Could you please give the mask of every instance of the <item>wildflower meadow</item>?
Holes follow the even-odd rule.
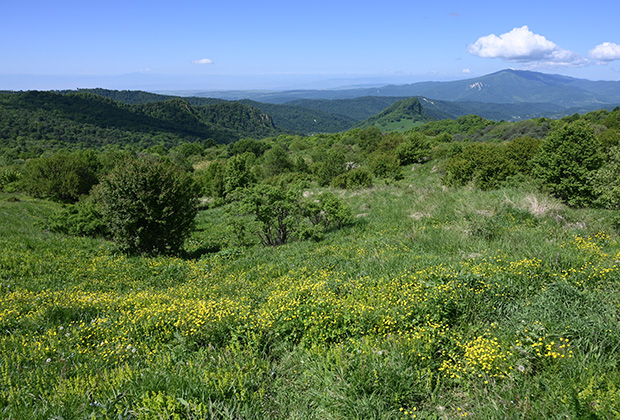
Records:
[[[488,419],[620,419],[620,245],[611,210],[569,209],[548,196],[520,187],[488,191],[442,187],[430,164],[418,166],[401,181],[354,191],[333,190],[358,216],[349,226],[327,233],[322,241],[296,241],[277,247],[212,247],[223,242],[229,215],[220,207],[200,211],[197,228],[186,245],[189,250],[214,249],[184,257],[122,256],[104,239],[72,237],[46,230],[46,218],[61,205],[16,194],[0,194],[0,413],[2,419],[441,419],[471,418]]]

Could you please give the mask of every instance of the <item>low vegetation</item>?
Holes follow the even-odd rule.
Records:
[[[309,136],[282,135],[216,146],[185,143],[137,151],[109,150],[86,152],[43,153],[25,164],[13,161],[0,168],[0,410],[3,418],[240,419],[393,419],[618,418],[620,411],[620,286],[620,221],[618,217],[618,109],[562,119],[498,125],[475,117],[428,123],[405,133],[383,132],[374,127],[333,134]],[[49,195],[30,189],[47,176],[27,168],[48,166],[63,157],[92,169],[94,189],[84,192],[62,182]],[[558,155],[566,149],[575,156],[557,179]],[[158,233],[148,238],[130,236],[145,230]],[[74,166],[67,166],[61,178],[72,179]],[[184,213],[183,221],[165,218],[174,213]],[[137,219],[137,228],[117,225]]]

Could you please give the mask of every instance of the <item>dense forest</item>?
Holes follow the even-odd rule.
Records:
[[[0,153],[10,159],[25,159],[35,157],[48,150],[67,148],[100,148],[110,146],[141,149],[157,145],[170,147],[182,142],[198,142],[206,144],[230,143],[243,137],[264,137],[284,132],[276,129],[270,117],[249,106],[237,103],[218,102],[211,105],[192,105],[181,99],[175,98],[170,100],[129,105],[90,93],[60,93],[31,91],[27,92],[3,93],[0,97]]]

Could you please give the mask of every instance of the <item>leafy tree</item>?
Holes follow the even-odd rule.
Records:
[[[256,222],[257,226],[255,231],[263,244],[267,246],[272,246],[281,245],[289,241],[298,227],[301,213],[301,208],[298,201],[299,195],[297,191],[290,189],[286,189],[264,184],[259,184],[253,188],[245,190],[241,204],[242,212],[252,215]]]
[[[591,203],[595,198],[595,194],[591,180],[591,174],[601,166],[602,160],[598,148],[598,142],[591,127],[584,121],[576,120],[560,127],[552,132],[542,144],[540,151],[534,160],[533,174],[547,186],[552,194],[569,205],[579,207]]]
[[[102,180],[100,185],[93,191],[95,201],[113,239],[121,250],[129,254],[173,254],[179,252],[185,240],[192,230],[197,212],[197,186],[189,175],[181,171],[169,161],[144,156],[124,161]]]

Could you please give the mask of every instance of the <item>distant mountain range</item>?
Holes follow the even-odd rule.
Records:
[[[316,90],[264,91],[225,91],[193,92],[194,96],[207,96],[230,100],[249,99],[260,102],[275,103],[288,103],[302,99],[350,99],[368,96],[401,97],[423,96],[429,98],[447,101],[496,103],[506,104],[525,103],[544,103],[558,105],[565,108],[583,108],[602,107],[608,105],[620,104],[620,81],[592,81],[553,74],[508,69],[476,78],[444,82],[423,82],[401,85],[391,85],[380,87],[333,90]]]

